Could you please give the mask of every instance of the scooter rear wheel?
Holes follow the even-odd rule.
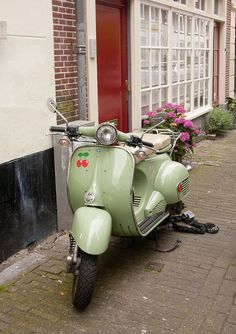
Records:
[[[88,254],[84,252],[80,251],[80,257],[81,261],[78,270],[74,275],[73,285],[72,290],[72,300],[73,304],[76,308],[81,310],[87,307],[90,303],[92,296],[96,277],[97,263],[97,256]]]

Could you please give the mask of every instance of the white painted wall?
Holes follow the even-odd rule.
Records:
[[[46,136],[49,126],[55,123],[55,116],[48,111],[46,103],[48,97],[55,97],[54,72],[53,44],[52,5],[51,0],[26,0],[22,1],[16,0],[0,0],[0,19],[7,20],[7,34],[6,39],[0,39],[0,148],[0,163],[1,163],[50,148],[52,144],[51,136]]]

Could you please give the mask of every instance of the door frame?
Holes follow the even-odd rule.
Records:
[[[130,85],[130,90],[128,104],[128,112],[129,130],[140,128],[141,120],[141,114],[139,111],[141,100],[139,92],[140,80],[140,71],[139,64],[140,60],[139,49],[139,43],[135,42],[139,39],[139,7],[137,4],[137,0],[128,0],[127,11],[127,27],[128,35],[127,39],[128,55],[128,81]],[[85,1],[86,29],[86,42],[87,50],[86,48],[87,82],[87,94],[88,116],[88,120],[92,121],[98,124],[98,99],[97,80],[94,79],[97,78],[97,60],[92,51],[91,53],[91,45],[94,45],[96,51],[96,0]],[[134,37],[131,40],[130,36]]]

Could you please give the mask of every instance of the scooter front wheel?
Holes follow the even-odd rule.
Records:
[[[92,296],[96,277],[97,263],[97,256],[88,254],[84,252],[80,251],[80,264],[78,270],[74,273],[74,277],[72,291],[72,299],[73,305],[77,308],[81,310],[87,307],[90,303]]]

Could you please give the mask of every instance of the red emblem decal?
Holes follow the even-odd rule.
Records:
[[[81,167],[86,168],[88,166],[89,162],[88,160],[77,160],[76,164],[79,169]]]
[[[88,160],[84,160],[82,161],[82,165],[85,169],[87,167],[89,163]]]

